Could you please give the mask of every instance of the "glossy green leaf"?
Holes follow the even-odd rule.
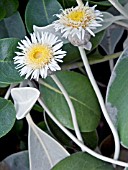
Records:
[[[57,17],[53,14],[57,14],[62,7],[60,5],[57,0],[30,0],[28,3],[26,10],[25,18],[26,22],[26,25],[29,32],[32,32],[33,30],[33,25],[40,26],[45,26],[53,22],[56,18]]]
[[[80,129],[84,132],[89,132],[95,130],[99,123],[100,117],[100,111],[98,102],[94,92],[90,83],[87,77],[80,74],[78,73],[65,71],[63,72],[59,72],[56,74],[59,79],[67,91],[74,105]],[[73,129],[73,126],[70,111],[65,99],[62,94],[53,81],[50,77],[45,80],[45,84],[40,86],[41,93],[44,99],[44,100],[48,107],[55,116],[62,124],[71,129]]]
[[[3,7],[3,3],[4,2],[0,1],[0,20],[1,20],[6,16],[6,12],[4,8]]]
[[[15,68],[13,60],[13,58],[15,55],[15,53],[14,53],[16,49],[17,44],[19,40],[14,38],[9,38],[5,39],[1,39],[0,42],[0,83],[9,84],[14,83],[18,83],[22,81],[24,79],[22,78],[21,78],[18,72]]]
[[[87,1],[91,4],[95,4],[99,6],[108,6],[108,7],[112,5],[107,1],[105,0],[93,1],[95,0],[84,0],[86,3]]]
[[[11,170],[29,170],[29,164],[28,151],[22,151],[17,153],[16,153],[9,156],[3,160],[3,163]]]
[[[67,63],[71,63],[80,59],[81,58],[80,55],[78,48],[69,43],[65,44],[64,43],[63,49],[63,51],[64,49],[67,53],[63,60],[65,65],[66,62]]]
[[[128,148],[128,132],[127,134],[128,128],[128,115],[127,117],[128,111],[128,103],[127,105],[128,97],[128,76],[128,49],[126,49],[122,54],[118,60],[116,65],[112,73],[109,83],[107,91],[106,104],[110,115],[113,122],[117,128],[119,132],[121,143],[124,146]]]
[[[89,148],[94,149],[98,146],[98,136],[97,131],[91,131],[93,132],[88,132],[82,133],[82,135],[84,142]]]
[[[86,153],[79,152],[79,153],[72,154],[71,156],[66,158],[58,163],[55,167],[52,168],[52,170],[87,170],[85,169],[90,170],[114,170],[113,166],[98,159]]]
[[[77,5],[76,1],[72,0],[58,0],[58,1],[62,6],[64,8],[69,8],[73,6],[76,6]]]
[[[91,51],[97,47],[101,42],[104,36],[105,32],[106,31],[102,31],[98,33],[94,36],[96,37],[92,37],[90,41],[91,41],[92,45],[92,47]]]
[[[16,13],[9,17],[4,19],[1,21],[0,22],[0,38],[4,38],[13,37],[22,39],[26,34],[25,27],[21,18],[20,14],[17,11]]]
[[[0,87],[3,88],[8,86],[8,84],[0,83]]]
[[[70,138],[57,126],[47,114],[48,113],[44,113],[45,115],[44,114],[45,119],[45,123],[47,126],[47,130],[48,128],[49,133],[51,133],[55,139],[56,139],[62,144],[67,146],[72,147],[72,143]]]
[[[15,110],[14,106],[11,101],[6,100],[2,98],[0,98],[0,137],[4,136],[5,135],[10,131],[13,126],[15,122],[16,113]]]
[[[0,0],[1,1],[0,4],[0,12],[1,14],[3,10],[3,15],[4,17],[8,17],[15,13],[17,11],[19,4],[18,0]]]

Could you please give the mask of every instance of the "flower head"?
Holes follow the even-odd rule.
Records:
[[[101,23],[103,21],[102,17],[103,17],[102,13],[98,10],[95,10],[96,5],[92,7],[89,7],[87,2],[86,5],[82,5],[76,6],[74,9],[73,7],[68,9],[62,10],[62,13],[60,14],[56,14],[56,15],[59,19],[56,21],[54,23],[56,32],[57,31],[61,30],[62,35],[67,39],[77,37],[84,46],[89,40],[90,38],[90,35],[95,36],[94,32],[92,31],[98,27],[102,26]],[[85,36],[86,38],[88,33],[89,35],[88,36],[89,37],[88,40],[85,41]]]
[[[30,41],[26,36],[24,40],[21,40],[21,44],[19,41],[17,48],[20,49],[20,52],[15,52],[17,56],[14,57],[14,64],[17,64],[16,69],[19,69],[20,75],[23,76],[25,75],[25,79],[26,79],[31,76],[31,78],[38,80],[39,79],[39,75],[41,75],[42,78],[46,78],[49,72],[52,72],[57,70],[61,70],[61,69],[57,62],[63,62],[62,59],[66,54],[66,52],[64,51],[62,51],[61,47],[63,46],[63,42],[57,38],[54,34],[45,32],[40,34],[39,35],[37,31],[36,35],[35,33],[31,34],[31,39]]]

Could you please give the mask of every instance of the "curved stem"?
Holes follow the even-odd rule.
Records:
[[[79,140],[83,143],[84,143],[80,132],[76,116],[75,110],[71,100],[67,92],[59,80],[56,76],[57,75],[51,75],[51,77],[59,88],[63,94],[67,102],[70,109],[71,114],[72,118],[72,120],[75,132],[78,139]]]
[[[118,135],[117,131],[112,122],[109,116],[106,108],[104,102],[103,98],[97,84],[96,83],[96,82],[91,71],[91,69],[88,62],[86,54],[83,48],[79,47],[79,49],[81,56],[82,59],[87,73],[91,83],[96,94],[101,107],[102,111],[107,122],[113,134],[115,142],[115,148],[114,159],[118,159],[120,151],[120,144]]]
[[[11,89],[15,87],[17,84],[14,84],[10,85],[10,86],[7,91],[4,97],[4,99],[8,99],[10,95],[11,91]]]
[[[107,0],[122,14],[122,15],[126,17],[127,20],[128,18],[128,13],[124,7],[117,1],[119,0]]]
[[[57,127],[58,125],[60,129],[72,140],[80,147],[88,153],[93,156],[103,161],[107,162],[121,166],[126,167],[128,167],[128,163],[122,162],[123,161],[114,160],[110,158],[103,156],[97,153],[90,149],[81,142],[68,130],[56,119],[44,103],[41,99],[40,97],[38,100],[38,101],[40,104],[44,109],[52,120],[57,124]]]
[[[112,59],[114,59],[118,58],[121,54],[123,52],[119,52],[109,55],[104,56],[98,59],[93,59],[96,57],[92,57],[90,58],[91,57],[88,58],[90,66],[91,65],[96,64],[108,61]],[[62,65],[62,70],[66,70],[75,69],[81,67],[83,67],[83,62],[76,62],[74,63]]]
[[[123,27],[124,27],[128,28],[128,23],[127,23],[124,21],[115,21],[114,23]]]

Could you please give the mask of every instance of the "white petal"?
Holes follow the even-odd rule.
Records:
[[[38,31],[41,35],[41,32],[45,32],[52,33],[57,36],[58,36],[58,38],[62,40],[64,43],[69,43],[67,42],[69,41],[64,38],[62,38],[62,35],[60,31],[58,31],[56,32],[55,28],[55,24],[50,24],[50,25],[42,27],[38,27],[34,25],[33,28],[34,32],[37,34]]]
[[[63,42],[61,42],[59,43],[53,47],[53,50],[54,52],[61,48],[63,46]]]

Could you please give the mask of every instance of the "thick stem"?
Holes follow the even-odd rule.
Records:
[[[10,95],[11,91],[11,89],[15,87],[16,85],[17,84],[14,84],[10,85],[10,86],[7,91],[4,97],[4,99],[8,99]]]
[[[68,130],[56,119],[44,103],[41,99],[40,97],[38,100],[38,101],[40,104],[44,109],[52,120],[56,123],[59,128],[72,140],[80,147],[88,153],[93,156],[103,161],[107,162],[121,166],[126,167],[128,167],[128,163],[127,163],[120,161],[114,160],[110,158],[103,156],[97,153],[90,149],[81,142]]]
[[[101,107],[102,111],[107,122],[113,134],[115,142],[115,148],[114,159],[118,159],[120,151],[120,144],[118,135],[117,131],[112,122],[109,116],[106,108],[104,102],[103,98],[97,84],[96,83],[96,82],[91,71],[91,69],[89,65],[85,51],[83,48],[79,47],[79,49],[81,56],[82,59],[87,73],[91,83],[95,92]]]
[[[74,107],[70,98],[67,92],[59,80],[55,75],[51,75],[51,77],[59,88],[63,94],[67,102],[70,109],[71,114],[72,118],[72,120],[75,132],[78,139],[79,140],[83,143],[84,143],[80,132],[76,116],[76,113]]]
[[[128,28],[128,23],[127,23],[124,21],[115,21],[115,24],[119,25],[126,28],[127,30]]]
[[[90,58],[89,59],[89,64],[91,65],[100,63],[108,61],[112,59],[114,59],[118,58],[121,54],[123,52],[117,52],[119,53],[110,54],[112,55],[107,55],[103,57],[98,59]],[[62,68],[64,70],[66,70],[75,69],[83,66],[83,62],[75,62],[75,63],[63,65]]]
[[[128,13],[124,7],[117,1],[119,0],[107,0],[122,14],[122,15],[126,17],[127,20],[128,18]]]

